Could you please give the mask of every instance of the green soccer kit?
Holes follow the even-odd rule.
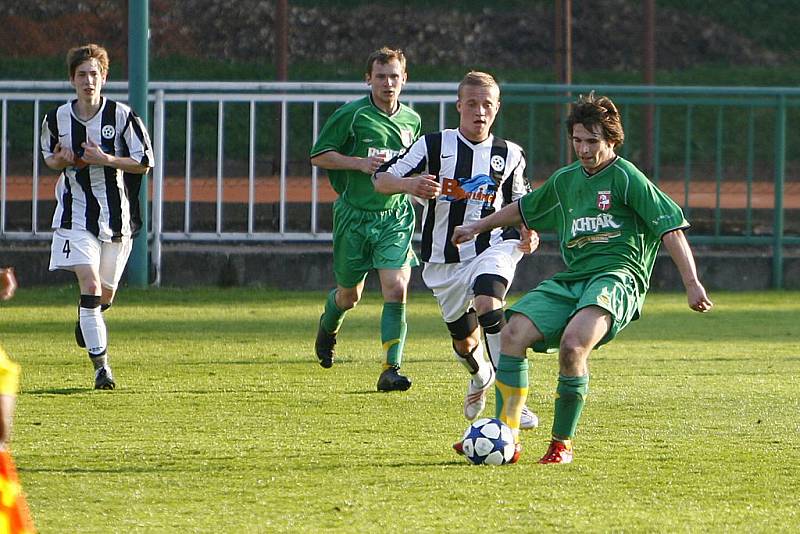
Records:
[[[560,332],[577,309],[593,303],[611,312],[615,322],[611,337],[631,320],[636,319],[641,311],[662,234],[689,226],[679,206],[645,177],[632,163],[618,156],[612,163],[594,175],[589,175],[578,162],[558,170],[540,187],[520,199],[519,204],[521,215],[527,226],[538,231],[555,231],[559,239],[561,253],[567,268],[541,284],[511,308],[510,312],[524,313],[537,325],[545,336],[549,348],[556,347]],[[556,314],[553,308],[542,309],[542,300],[562,301],[571,292],[575,305]],[[576,290],[592,292],[588,303]]]
[[[334,205],[333,236],[334,273],[338,286],[352,288],[361,283],[370,269],[401,269],[419,264],[412,248],[412,240],[414,228],[414,211],[408,196],[404,194],[386,195],[375,191],[371,176],[357,170],[329,169],[327,173],[332,186],[339,196]],[[335,111],[323,127],[311,152],[311,158],[329,151],[335,151],[343,155],[364,158],[383,154],[388,162],[413,144],[421,133],[421,119],[415,111],[401,103],[393,113],[388,114],[376,106],[370,95],[344,105]],[[400,367],[406,334],[405,303],[385,302],[381,322],[381,340],[385,355],[385,366]],[[327,298],[325,309],[320,321],[320,328],[335,335],[344,320],[345,311],[338,308],[335,301],[336,289]]]

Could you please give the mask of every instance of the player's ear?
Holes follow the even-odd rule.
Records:
[[[365,82],[368,86],[371,85],[371,74],[369,73],[365,73]]]

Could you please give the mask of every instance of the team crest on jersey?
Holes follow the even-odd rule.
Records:
[[[490,160],[490,165],[493,170],[497,172],[502,172],[505,168],[505,160],[502,156],[498,155],[493,155]]]
[[[404,147],[408,147],[412,145],[414,140],[414,136],[413,131],[405,129],[401,129],[400,132],[401,141]]]
[[[612,203],[612,198],[611,191],[597,191],[597,208],[602,211],[607,211],[611,209]]]
[[[110,125],[104,125],[101,130],[101,134],[104,139],[110,139],[114,138],[116,132],[114,126]]]

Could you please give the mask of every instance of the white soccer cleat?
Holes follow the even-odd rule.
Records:
[[[467,420],[471,421],[481,414],[485,407],[486,403],[486,393],[493,386],[495,379],[495,374],[493,369],[492,369],[490,378],[482,388],[476,387],[471,379],[468,382],[468,390],[464,402],[464,415]]]
[[[520,420],[520,428],[525,430],[530,429],[537,428],[539,423],[538,416],[533,412],[525,405],[522,410]]]

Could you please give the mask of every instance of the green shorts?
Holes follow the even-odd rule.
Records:
[[[601,274],[587,280],[567,281],[545,280],[509,308],[506,313],[508,317],[515,313],[523,314],[532,321],[543,335],[544,339],[533,344],[532,349],[537,352],[553,352],[558,350],[562,334],[573,315],[583,308],[590,306],[597,306],[608,311],[612,317],[612,325],[609,331],[597,345],[596,348],[611,341],[623,328],[638,317],[640,306],[640,295],[634,277],[626,273],[616,272]]]
[[[338,285],[347,288],[354,287],[364,280],[368,271],[372,269],[400,269],[419,265],[411,246],[415,221],[415,215],[410,202],[404,202],[399,208],[375,212],[357,209],[338,198],[333,207],[333,236],[334,274]]]

